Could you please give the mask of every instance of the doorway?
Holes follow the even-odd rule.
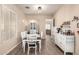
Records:
[[[50,35],[51,36],[52,27],[53,23],[52,19],[48,19],[46,20],[45,31],[46,31],[46,35]]]

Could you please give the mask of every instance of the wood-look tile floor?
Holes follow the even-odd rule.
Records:
[[[37,51],[37,55],[63,55],[63,52],[51,41],[51,37],[50,36],[46,36],[46,39],[42,39],[42,46],[41,53],[38,52],[40,51]],[[21,44],[18,46],[7,55],[27,55],[27,46],[26,47],[26,52],[24,53],[23,54],[22,44]],[[30,51],[30,55],[34,55],[34,51],[33,49]]]

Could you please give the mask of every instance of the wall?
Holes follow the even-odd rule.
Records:
[[[23,19],[25,19],[25,15],[22,13],[22,11],[16,7],[15,5],[0,5],[0,8],[1,8],[1,6],[6,6],[7,8],[16,13],[17,17],[16,21],[13,20],[12,21],[14,21],[14,23],[16,23],[16,29],[15,26],[14,27],[12,26],[12,29],[10,33],[12,33],[13,32],[13,30],[17,30],[14,32],[14,34],[17,34],[15,36],[10,35],[11,36],[11,38],[8,38],[10,36],[8,35],[9,28],[7,29],[8,26],[6,26],[6,29],[4,25],[5,25],[4,22],[6,23],[8,23],[8,19],[6,19],[6,22],[5,21],[3,21],[3,25],[0,23],[0,25],[4,27],[4,29],[7,33],[6,35],[8,36],[6,38],[4,37],[5,36],[4,34],[2,35],[1,33],[2,33],[2,30],[0,26],[0,34],[1,34],[0,36],[0,54],[6,54],[11,51],[14,47],[16,47],[16,45],[18,45],[21,42],[21,39],[20,39],[20,33],[21,31],[24,31],[24,27],[26,26],[22,22]],[[0,21],[4,20],[2,18],[0,18]],[[9,25],[12,25],[11,23]],[[1,38],[1,37],[4,37],[4,38]],[[6,9],[4,11],[6,11]],[[11,19],[9,21],[11,21]],[[5,38],[5,40],[4,39]],[[5,18],[5,17],[4,17]],[[15,25],[15,24],[14,24]],[[11,27],[11,26],[10,26]],[[8,31],[7,31],[8,30]]]
[[[58,27],[65,21],[69,21],[73,20],[74,16],[75,16],[79,17],[79,5],[73,5],[69,4],[71,5],[64,5],[58,10],[54,16],[54,17],[56,21],[56,26]],[[76,24],[78,23],[77,22],[73,22],[71,26],[75,33],[75,38],[76,36],[75,43],[75,54],[79,54],[79,34],[76,32],[79,31],[79,27],[78,29]]]

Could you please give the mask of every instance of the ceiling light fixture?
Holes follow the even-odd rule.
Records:
[[[39,13],[37,14],[41,13],[45,8],[46,10],[46,6],[44,5],[35,5],[33,6],[35,13]]]
[[[44,10],[45,9],[45,5],[35,5],[33,6],[34,10]]]
[[[42,10],[42,7],[40,6],[39,5],[38,10]]]
[[[24,8],[29,9],[31,8],[27,6]]]

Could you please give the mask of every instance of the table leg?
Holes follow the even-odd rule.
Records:
[[[23,40],[22,42],[22,49],[23,47]]]
[[[39,51],[41,54],[41,41],[39,41]]]
[[[23,41],[23,51],[25,54],[25,41]]]

